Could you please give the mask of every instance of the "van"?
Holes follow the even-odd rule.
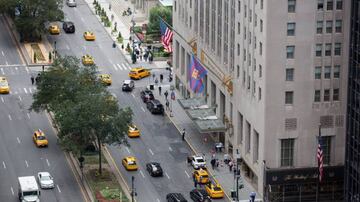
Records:
[[[146,69],[141,67],[142,68],[132,68],[129,73],[128,76],[132,79],[141,79],[150,75],[150,71]]]

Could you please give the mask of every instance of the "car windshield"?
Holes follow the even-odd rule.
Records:
[[[196,161],[199,163],[203,163],[205,161],[202,159],[197,159]]]
[[[219,187],[217,186],[212,189],[215,191],[221,191],[223,190]]]
[[[41,180],[45,180],[46,181],[51,180],[51,177],[49,176],[43,176],[42,175]]]
[[[136,71],[130,71],[129,74],[136,74]]]
[[[128,165],[136,165],[136,162],[134,161],[128,161]]]
[[[37,139],[40,140],[45,140],[46,139],[45,136],[38,136]]]
[[[0,82],[0,86],[3,87],[7,86],[8,85],[7,82]]]
[[[38,195],[37,192],[38,191],[29,191],[27,192],[23,192],[23,196],[27,196]]]

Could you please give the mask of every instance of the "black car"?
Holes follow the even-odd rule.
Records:
[[[151,100],[154,100],[154,96],[151,90],[146,89],[146,90],[140,92],[141,98],[145,103]]]
[[[132,91],[134,89],[135,85],[134,81],[130,80],[125,80],[123,83],[122,87],[122,91]]]
[[[66,33],[74,33],[75,31],[75,26],[73,22],[68,21],[63,23],[63,28]]]
[[[170,193],[166,195],[167,202],[187,202],[187,201],[181,193]]]
[[[147,102],[147,107],[149,111],[153,114],[160,114],[164,115],[164,108],[162,104],[161,104],[159,100],[153,99],[155,100],[151,100]]]
[[[150,175],[154,177],[157,176],[163,176],[163,171],[159,163],[155,162],[150,162],[152,163],[147,163],[146,166],[146,168]]]
[[[198,202],[211,202],[211,199],[207,192],[203,189],[192,189],[194,190],[190,191],[190,197],[193,201]]]

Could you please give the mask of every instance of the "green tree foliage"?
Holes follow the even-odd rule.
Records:
[[[160,17],[164,20],[170,25],[172,25],[172,8],[170,7],[159,6],[152,8],[150,11],[149,21],[147,33],[159,33],[160,36],[160,21],[159,17]]]
[[[120,109],[116,100],[101,82],[97,78],[97,70],[96,66],[82,66],[77,58],[67,56],[67,57],[56,59],[48,71],[40,73],[40,80],[37,84],[38,90],[33,96],[34,100],[32,104],[31,109],[37,112],[45,110],[51,111],[54,115],[55,121],[59,127],[59,137],[61,145],[65,150],[77,153],[82,153],[87,145],[96,141],[99,148],[99,173],[101,173],[101,148],[102,144],[120,144],[125,141],[124,137],[132,118],[132,111],[128,108]]]
[[[17,29],[20,35],[21,41],[35,41],[41,39],[41,35],[46,32],[46,22],[59,21],[64,18],[64,14],[62,10],[63,2],[62,0],[0,0],[0,4],[1,8],[0,12],[6,13],[13,18]],[[15,9],[21,12],[18,16],[15,16]]]

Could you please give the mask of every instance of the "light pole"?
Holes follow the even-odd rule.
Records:
[[[238,202],[239,200],[239,189],[242,189],[244,187],[243,183],[241,179],[241,172],[239,166],[239,165],[241,162],[241,157],[238,149],[236,149],[236,170],[234,172],[234,180],[236,180],[236,192],[235,197],[236,195],[236,201]],[[241,184],[238,183],[240,182]]]
[[[134,202],[134,199],[137,194],[135,188],[134,182],[135,178],[133,175],[131,179],[132,180],[131,191],[131,201]]]

